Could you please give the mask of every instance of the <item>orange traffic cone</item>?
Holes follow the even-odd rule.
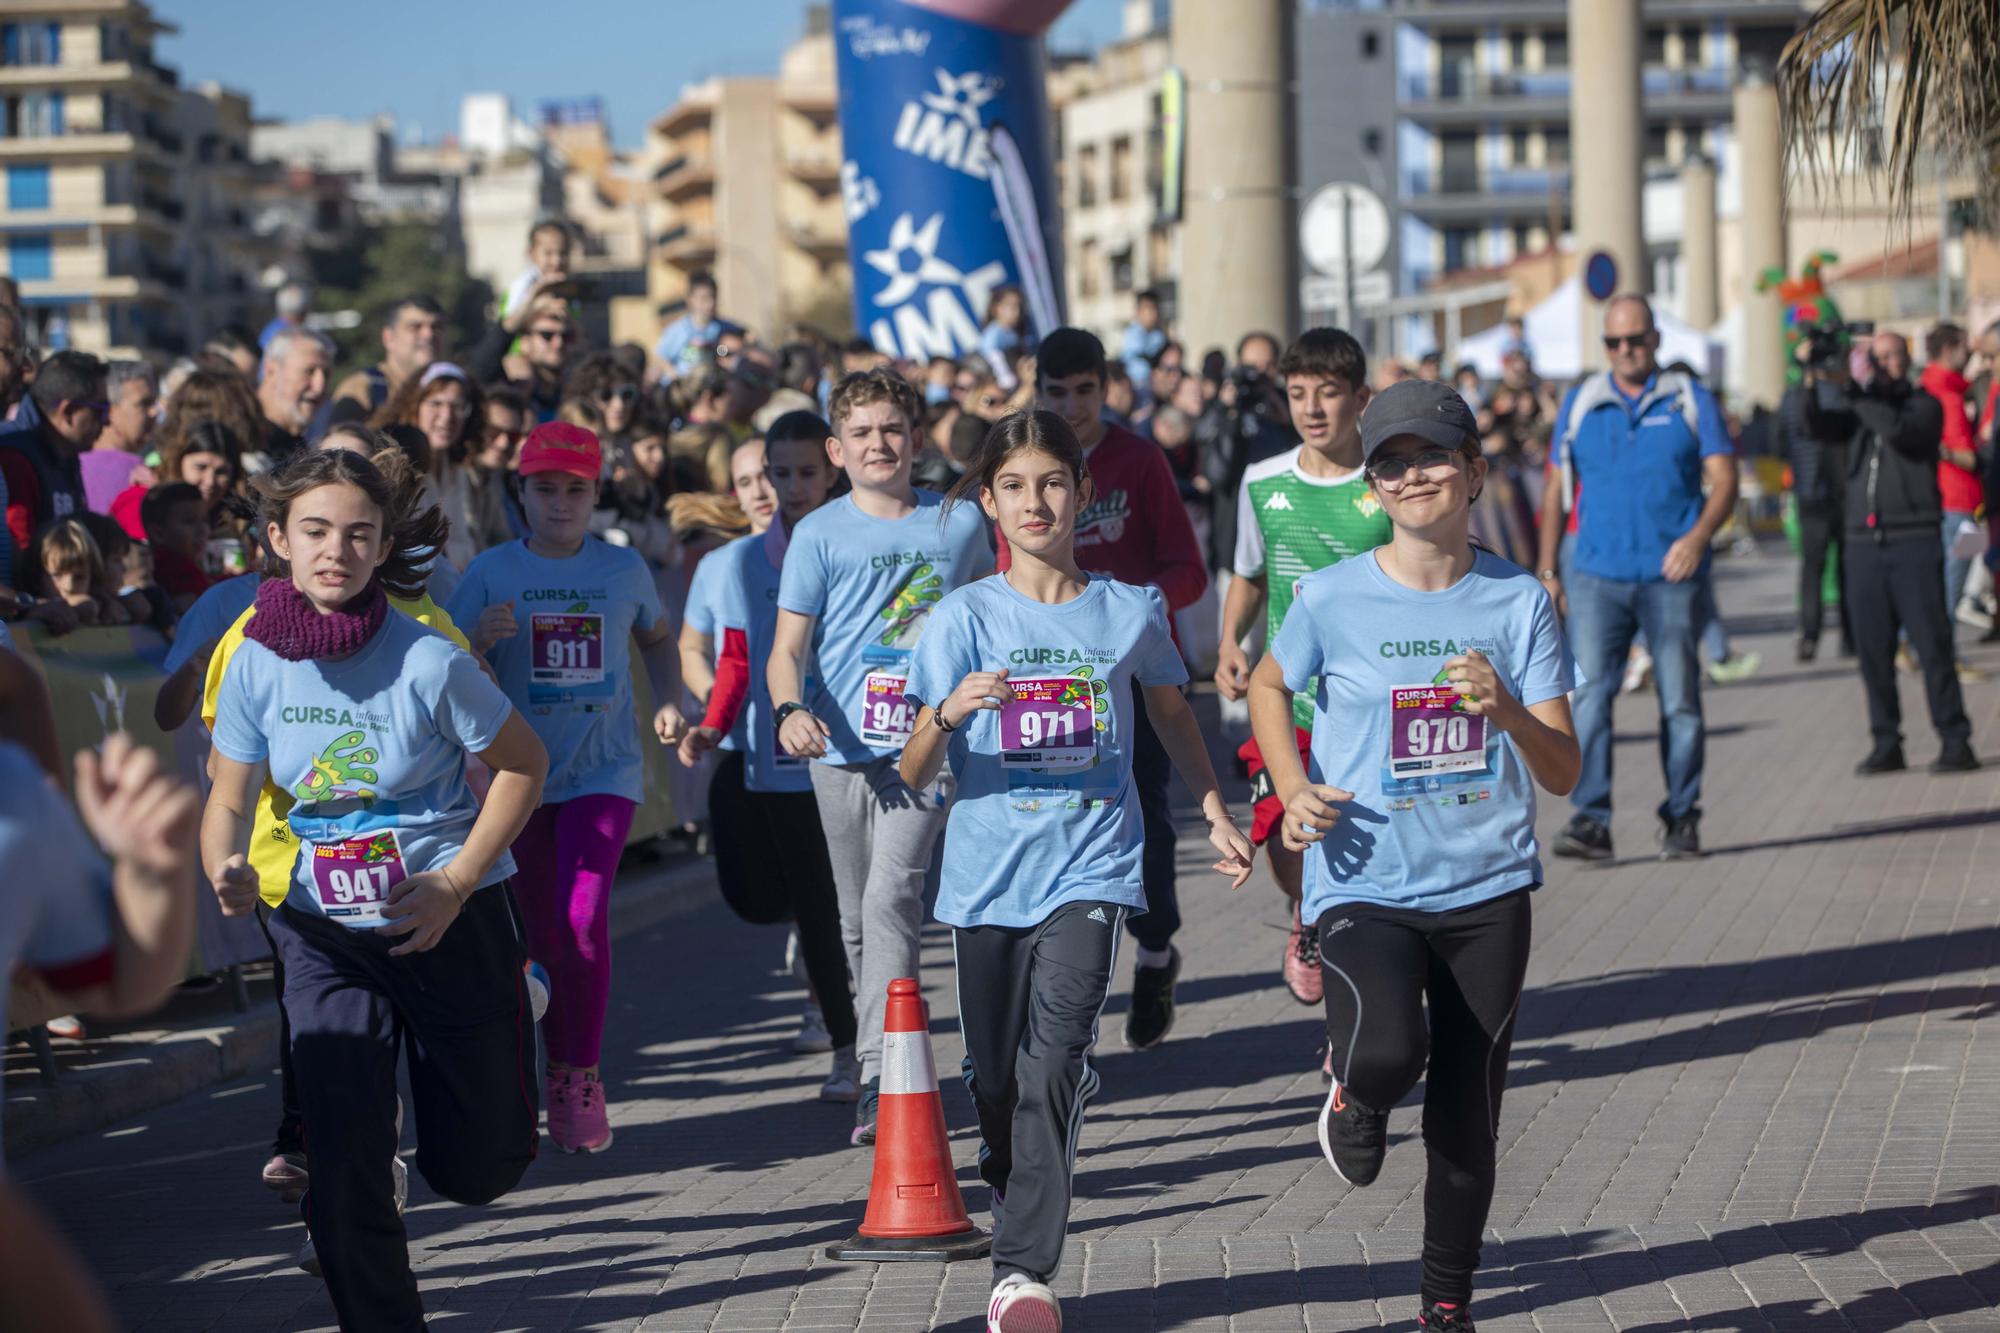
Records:
[[[958,1188],[929,1040],[928,1011],[914,979],[895,979],[888,989],[874,1165],[868,1206],[860,1229],[846,1242],[827,1247],[826,1255],[833,1260],[882,1261],[907,1260],[948,1261],[981,1257],[989,1251],[992,1237],[973,1226]]]

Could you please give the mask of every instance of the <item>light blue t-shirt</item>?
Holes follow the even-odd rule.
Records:
[[[1143,819],[1132,777],[1134,685],[1179,685],[1188,680],[1160,592],[1095,576],[1078,598],[1053,606],[1021,596],[1001,574],[953,592],[938,605],[914,656],[908,688],[912,698],[935,707],[971,672],[1009,670],[1009,682],[1049,697],[1032,725],[1016,727],[1015,743],[1040,733],[1073,737],[1082,728],[1061,726],[1064,713],[1087,718],[1095,740],[1081,767],[1019,767],[1038,755],[1004,747],[1001,713],[982,709],[953,733],[947,754],[958,783],[948,813],[936,917],[953,926],[1031,927],[1068,902],[1098,901],[1146,911],[1141,869]]]
[[[459,854],[479,810],[466,779],[466,754],[486,750],[497,740],[514,707],[471,657],[437,632],[391,608],[382,627],[363,649],[343,661],[286,661],[255,640],[246,640],[231,660],[219,693],[213,743],[222,755],[242,764],[268,762],[272,782],[295,801],[286,819],[301,845],[287,904],[297,910],[326,916],[312,877],[313,846],[394,833],[406,874],[444,869]],[[503,853],[478,887],[499,883],[515,871],[510,853]]]
[[[940,598],[995,568],[984,516],[975,505],[959,504],[941,519],[943,496],[918,488],[915,510],[899,519],[880,519],[861,512],[850,495],[831,502],[798,522],[785,559],[778,604],[781,609],[817,618],[811,644],[817,665],[818,688],[804,701],[829,730],[826,762],[851,765],[901,751],[901,740],[866,739],[864,729],[879,737],[899,724],[906,733],[915,708],[900,718],[888,686],[907,672],[909,658]],[[878,678],[868,718],[862,715],[870,674]]]
[[[755,792],[804,792],[812,790],[806,762],[786,754],[778,743],[765,669],[775,638],[781,570],[771,559],[769,536],[761,534],[741,538],[708,555],[698,570],[714,563],[724,592],[716,611],[718,637],[730,629],[744,633],[751,675],[748,692],[731,736],[739,738],[745,754],[745,785]],[[812,693],[809,671],[807,694]]]
[[[710,666],[719,660],[722,646],[722,628],[718,620],[718,608],[734,598],[734,590],[726,586],[734,576],[719,558],[730,547],[726,545],[706,553],[697,564],[687,592],[683,612],[683,623],[711,639]],[[736,723],[717,745],[720,750],[739,750],[744,732],[744,714],[740,711]],[[738,539],[742,541],[762,541],[760,535]]]
[[[1380,568],[1379,549],[1299,578],[1295,600],[1271,648],[1291,690],[1314,693],[1311,779],[1355,793],[1324,840],[1306,853],[1305,920],[1314,921],[1339,902],[1371,902],[1435,913],[1470,906],[1543,881],[1535,833],[1535,784],[1511,739],[1487,724],[1483,751],[1470,744],[1481,719],[1447,710],[1445,716],[1411,701],[1413,688],[1440,684],[1448,660],[1474,648],[1488,655],[1503,686],[1526,707],[1558,697],[1574,688],[1575,669],[1548,597],[1532,574],[1482,549],[1466,577],[1442,592],[1421,592],[1396,583]],[[1392,754],[1405,775],[1391,774]],[[1431,764],[1448,771],[1425,775]]]
[[[165,672],[171,675],[192,659],[196,652],[221,638],[242,614],[254,603],[262,575],[250,572],[210,585],[177,621],[175,637],[162,664]]]
[[[486,607],[511,600],[517,633],[496,643],[487,654],[504,689],[547,748],[550,769],[541,800],[551,805],[585,795],[611,795],[637,802],[643,797],[643,768],[631,677],[633,628],[652,630],[662,615],[655,582],[640,553],[587,536],[576,555],[561,560],[539,556],[520,540],[486,550],[473,560],[445,610],[469,634]]]

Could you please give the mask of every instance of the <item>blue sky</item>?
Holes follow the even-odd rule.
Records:
[[[183,30],[160,41],[157,54],[190,85],[213,79],[250,94],[258,117],[294,119],[327,113],[356,118],[391,111],[406,132],[413,126],[432,139],[457,129],[459,97],[469,92],[502,91],[530,118],[541,100],[601,95],[618,143],[630,147],[642,140],[646,123],[672,103],[682,85],[719,74],[774,73],[780,52],[804,30],[804,0],[396,0],[271,5],[270,0],[154,0],[155,12]],[[1052,34],[1059,49],[1096,46],[1119,35],[1120,0],[1076,0]]]

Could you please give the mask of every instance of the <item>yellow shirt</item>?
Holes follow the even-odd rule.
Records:
[[[265,903],[276,908],[289,892],[298,847],[286,819],[294,800],[266,776],[253,818],[247,861],[258,873],[260,895]],[[245,640],[245,626],[255,613],[254,605],[244,611],[220,639],[207,667],[201,706],[202,720],[211,730],[214,726],[219,693],[229,659]],[[469,642],[444,610],[427,595],[413,601],[390,597],[389,606],[440,632],[469,653]]]

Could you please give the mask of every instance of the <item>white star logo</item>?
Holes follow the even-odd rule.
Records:
[[[891,280],[874,299],[879,306],[897,306],[910,298],[921,284],[958,284],[964,280],[960,270],[935,256],[944,214],[934,214],[918,229],[911,213],[902,213],[893,223],[887,248],[864,252],[863,258],[867,264]]]
[[[935,71],[939,87],[938,93],[925,92],[919,96],[926,105],[943,114],[957,116],[973,128],[981,128],[980,109],[997,94],[998,82],[975,70],[956,77],[941,68]]]

